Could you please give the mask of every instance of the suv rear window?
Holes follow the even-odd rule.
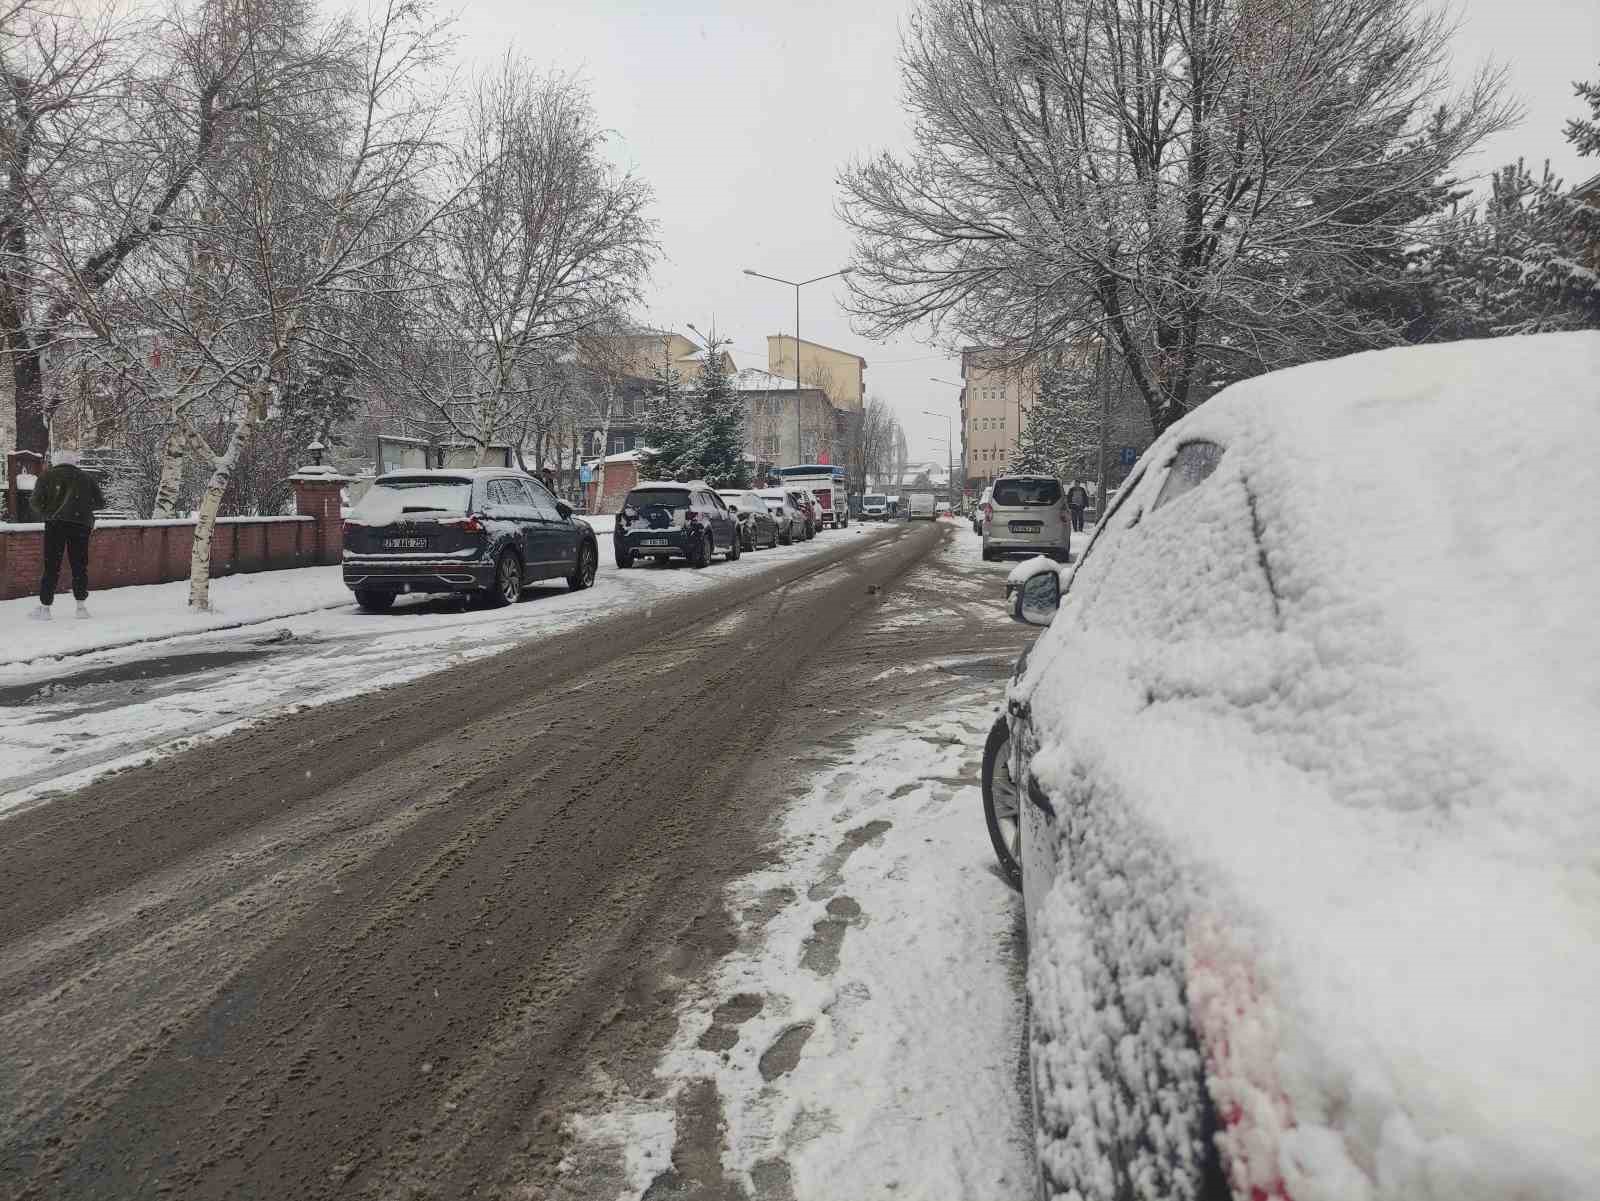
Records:
[[[1019,478],[999,481],[993,487],[992,504],[1004,507],[1022,507],[1055,505],[1059,503],[1062,495],[1059,481],[1052,478]]]
[[[691,494],[688,490],[668,489],[663,488],[653,489],[634,489],[627,496],[625,506],[640,509],[649,506],[658,506],[671,509],[681,509],[689,507]]]
[[[456,514],[467,514],[471,501],[473,488],[470,480],[425,478],[412,480],[402,479],[376,482],[351,510],[347,519],[357,524],[384,525],[394,522],[406,513],[441,512]]]

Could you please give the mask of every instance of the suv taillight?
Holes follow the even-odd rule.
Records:
[[[482,532],[484,528],[478,516],[474,514],[467,517],[461,522],[461,527],[465,532],[474,533]]]
[[[991,503],[985,502],[980,507],[983,520],[991,520],[993,509]]]

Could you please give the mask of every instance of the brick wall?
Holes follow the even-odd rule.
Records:
[[[216,576],[338,563],[342,556],[341,478],[293,478],[298,516],[218,518],[211,545],[211,575]],[[168,582],[188,579],[195,524],[191,519],[124,522],[106,521],[97,526],[90,540],[89,570],[92,590]],[[43,525],[36,524],[0,525],[0,600],[36,594],[42,570]],[[63,556],[57,587],[65,589],[70,585],[70,572]]]

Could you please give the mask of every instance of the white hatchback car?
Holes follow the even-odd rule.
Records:
[[[1069,557],[1071,525],[1061,482],[1054,477],[1035,475],[1007,475],[995,480],[982,525],[984,560],[993,560],[1008,554],[1046,555],[1064,563]]]

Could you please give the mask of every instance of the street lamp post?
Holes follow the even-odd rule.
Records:
[[[745,268],[743,274],[775,282],[795,288],[795,337],[796,427],[797,433],[796,464],[801,463],[803,454],[801,421],[800,320],[800,289],[807,285],[848,274],[849,269],[843,269],[802,281],[791,281]]]
[[[953,448],[951,419],[948,414],[943,414],[932,411],[924,410],[923,414],[944,418],[947,423],[947,436],[945,441],[947,450],[947,493],[953,512],[954,508],[953,483]]]

